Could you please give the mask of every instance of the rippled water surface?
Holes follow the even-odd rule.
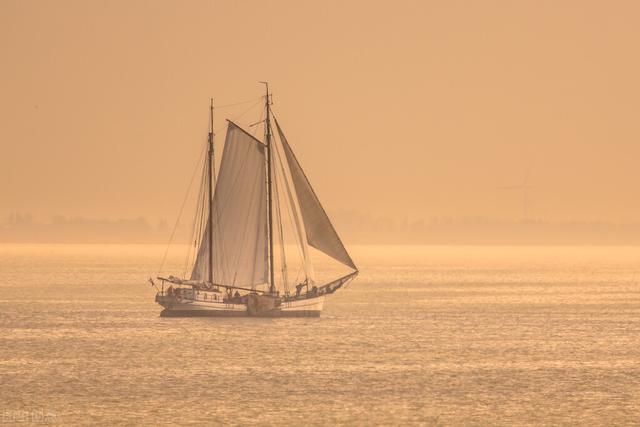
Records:
[[[156,271],[165,247],[149,245],[0,245],[0,422],[48,421],[63,424],[292,424],[323,425],[340,424],[489,425],[556,424],[640,425],[640,248],[538,248],[365,246],[352,248],[362,272],[355,282],[326,300],[323,316],[318,319],[162,319],[147,277]],[[182,257],[169,258],[169,266],[181,270]]]

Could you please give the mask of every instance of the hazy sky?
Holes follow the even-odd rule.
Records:
[[[43,219],[55,214],[110,218],[145,216],[151,219],[175,217],[207,131],[208,97],[213,97],[219,105],[258,98],[263,92],[257,80],[269,80],[274,92],[275,110],[312,183],[329,211],[350,210],[401,218],[478,216],[517,219],[523,216],[522,191],[502,188],[521,185],[528,170],[530,217],[551,220],[640,220],[640,167],[640,55],[640,2],[632,1],[295,1],[47,1],[1,0],[0,11],[0,215],[27,211]],[[223,125],[225,116],[242,112],[246,105],[218,111],[216,128]]]

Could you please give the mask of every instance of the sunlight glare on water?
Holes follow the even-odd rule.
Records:
[[[267,319],[161,318],[147,277],[155,273],[165,247],[161,245],[4,245],[0,245],[0,413],[5,419],[25,411],[47,411],[61,424],[149,424],[168,423],[324,425],[338,423],[368,425],[408,424],[425,425],[601,424],[640,424],[640,274],[640,248],[582,247],[489,247],[355,246],[351,252],[362,273],[353,283],[327,299],[320,319]],[[182,271],[182,257],[169,258],[168,268]]]

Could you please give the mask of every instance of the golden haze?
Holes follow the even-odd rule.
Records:
[[[640,35],[638,2],[552,1],[274,2],[150,2],[20,1],[6,0],[0,3],[0,44],[3,65],[0,69],[0,186],[2,218],[13,212],[27,212],[43,220],[57,214],[110,220],[142,216],[155,223],[164,217],[172,223],[206,133],[208,97],[213,96],[219,105],[260,97],[262,89],[257,80],[270,80],[274,92],[274,108],[328,211],[366,212],[398,219],[479,217],[512,220],[526,217],[548,221],[591,221],[632,222],[640,218],[640,200],[636,197],[639,178],[640,59],[635,53]],[[525,214],[520,186],[530,186]],[[221,110],[215,118],[221,127],[226,113]]]

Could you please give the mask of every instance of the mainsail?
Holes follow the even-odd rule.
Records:
[[[298,201],[307,239],[308,244],[347,266],[357,270],[357,268],[346,250],[320,202],[312,188],[301,167],[287,141],[277,120],[275,120],[281,143],[285,153]]]
[[[213,267],[213,280],[215,284],[234,286],[253,286],[266,283],[268,279],[267,202],[265,177],[266,171],[266,148],[264,144],[250,135],[233,123],[229,122],[222,159],[211,210],[212,217],[204,230],[191,276],[192,280],[207,281],[209,277],[209,269]],[[209,266],[209,224],[213,224],[213,266]]]

